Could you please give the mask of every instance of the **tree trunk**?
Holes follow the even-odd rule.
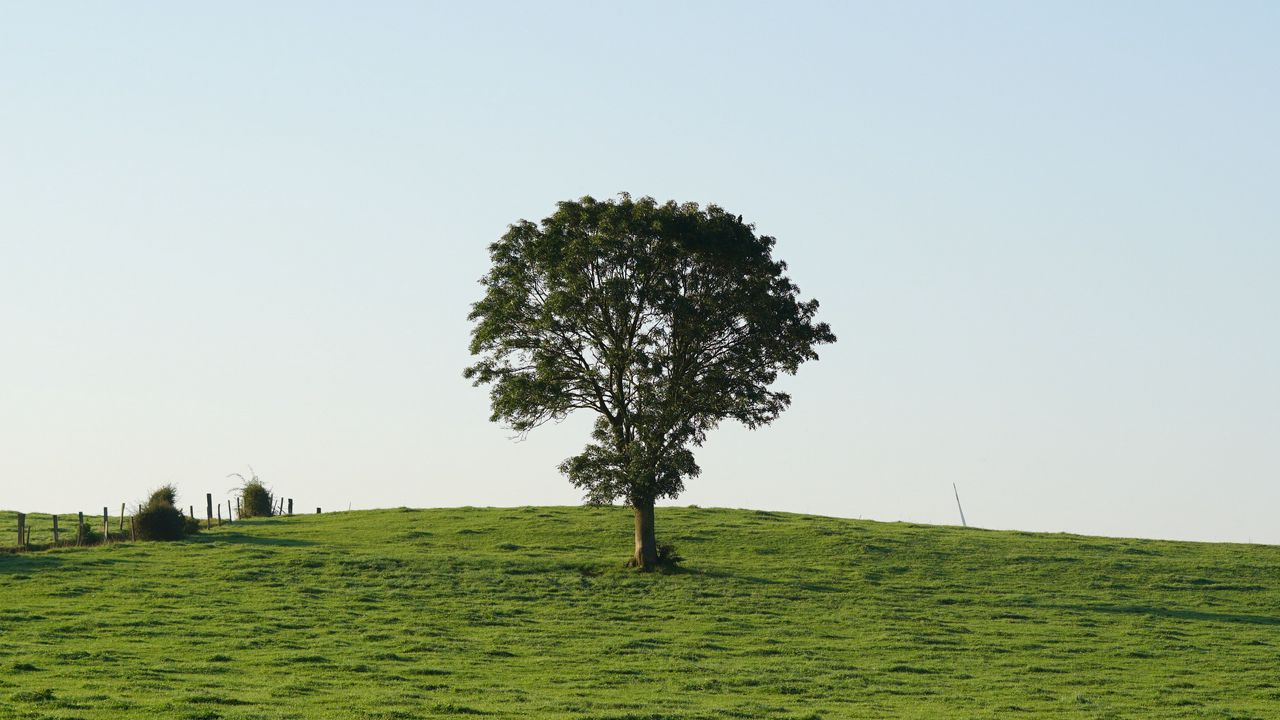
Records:
[[[654,526],[654,499],[637,499],[633,504],[635,527],[634,536],[635,544],[634,555],[628,565],[643,570],[652,570],[656,568],[658,563],[656,538]]]

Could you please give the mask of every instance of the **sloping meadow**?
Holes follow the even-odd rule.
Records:
[[[621,567],[630,552],[631,514],[623,508],[530,507],[368,511],[242,521],[175,543],[131,543],[0,556],[0,718],[431,718],[464,715],[549,718],[1216,717],[1280,717],[1280,547],[1108,539],[878,523],[778,513],[694,508],[659,508],[658,535],[686,558],[679,572],[642,574]]]

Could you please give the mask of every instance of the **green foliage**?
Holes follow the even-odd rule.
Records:
[[[161,506],[166,505],[171,507],[176,506],[176,498],[177,500],[176,488],[171,484],[166,484],[155,490],[150,496],[144,506]]]
[[[587,718],[999,718],[1272,718],[1280,715],[1275,661],[1280,619],[1280,547],[1078,537],[855,521],[779,513],[664,507],[665,536],[691,556],[677,572],[640,574],[622,570],[607,554],[631,519],[626,508],[532,508],[391,510],[299,516],[280,523],[237,523],[176,543],[138,543],[0,556],[0,718],[76,717],[85,720],[123,720],[221,715],[225,719],[296,718]],[[17,531],[12,514],[0,512],[0,534]]]
[[[581,454],[567,459],[560,468],[592,503],[606,504],[621,498],[638,508],[682,492],[684,479],[700,473],[692,452],[723,420],[735,420],[753,429],[773,421],[790,403],[789,394],[769,389],[780,373],[794,374],[803,362],[817,359],[816,346],[836,340],[827,324],[814,321],[819,302],[800,299],[798,287],[784,274],[786,264],[771,257],[775,241],[716,205],[664,203],[622,195],[619,200],[598,201],[590,197],[559,203],[555,213],[538,224],[521,220],[490,248],[492,267],[482,280],[486,295],[473,306],[471,351],[478,359],[463,373],[477,385],[490,384],[491,417],[522,433],[581,409],[597,414],[591,441]]]
[[[273,500],[270,492],[251,469],[249,479],[238,473],[227,476],[240,478],[242,482],[240,489],[241,506],[239,511],[241,518],[264,517],[269,517],[273,515]]]
[[[268,517],[273,514],[272,497],[268,489],[255,478],[245,484],[241,490],[241,517]]]
[[[171,505],[148,505],[139,509],[134,520],[137,530],[137,539],[142,540],[178,540],[185,536],[187,524],[186,519],[178,509]]]
[[[153,492],[147,501],[138,510],[133,520],[139,540],[178,540],[186,535],[187,520],[176,506],[176,489],[171,485],[165,485]]]
[[[82,533],[81,537],[83,544],[96,544],[102,541],[102,534],[95,528],[93,523],[86,521],[81,526]],[[76,537],[73,523],[72,530],[72,534],[66,539],[69,541],[75,541]]]
[[[657,561],[660,566],[668,568],[673,568],[678,566],[684,559],[678,552],[674,544],[658,544],[657,551]]]

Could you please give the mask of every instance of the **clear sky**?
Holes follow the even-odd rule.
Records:
[[[228,490],[247,465],[302,507],[572,504],[580,497],[555,468],[587,440],[588,418],[573,419],[517,442],[487,419],[487,393],[463,381],[470,305],[492,241],[514,220],[545,217],[560,199],[620,192],[721,204],[777,238],[777,254],[841,339],[785,383],[795,405],[767,429],[721,428],[698,455],[704,472],[676,502],[957,524],[951,483],[958,484],[969,522],[983,527],[1280,543],[1280,5],[1273,3],[516,3],[10,2],[0,5],[0,508],[69,511],[135,502],[160,483],[175,482],[185,505]]]

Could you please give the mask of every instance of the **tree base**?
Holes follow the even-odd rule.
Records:
[[[672,545],[661,545],[657,547],[656,558],[648,563],[644,562],[639,558],[634,556],[625,562],[624,566],[641,572],[666,571],[673,571],[679,569],[679,563],[683,560]]]
[[[641,572],[652,572],[659,569],[659,564],[657,563],[646,564],[633,557],[627,560],[624,564],[625,567],[637,570]]]

